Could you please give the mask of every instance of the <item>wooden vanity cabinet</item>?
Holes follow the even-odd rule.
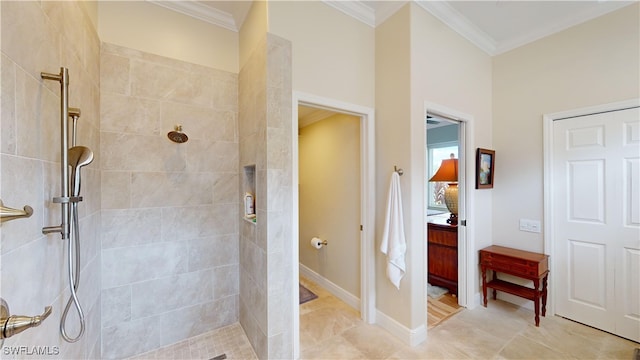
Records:
[[[428,219],[428,281],[430,284],[448,289],[450,293],[457,295],[458,291],[458,232],[457,225],[451,225],[446,223],[446,218]]]

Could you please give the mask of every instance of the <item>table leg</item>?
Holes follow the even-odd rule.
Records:
[[[486,283],[487,285],[486,276],[486,268],[485,266],[481,266],[482,276],[482,285],[483,297],[483,301],[484,307],[487,307],[487,288]]]
[[[539,291],[540,280],[538,279],[533,281],[534,283],[535,295],[534,299],[535,319],[535,324],[538,328],[540,319],[539,315],[540,311],[540,289]]]
[[[497,291],[496,289],[492,289],[492,292],[493,300],[496,300],[497,298]],[[493,269],[492,280],[496,280],[497,278],[497,272],[494,270]]]
[[[543,279],[542,298],[542,316],[546,316],[546,312],[547,294],[547,284],[548,274],[546,274]]]

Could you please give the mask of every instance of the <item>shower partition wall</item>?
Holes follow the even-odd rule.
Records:
[[[74,343],[66,343],[59,334],[60,319],[69,295],[65,244],[58,235],[42,235],[42,227],[61,224],[60,211],[63,205],[51,202],[51,198],[61,196],[60,169],[68,166],[61,158],[60,83],[41,79],[41,70],[57,73],[62,62],[68,67],[70,103],[82,109],[83,117],[77,125],[77,141],[99,154],[99,60],[100,41],[85,6],[93,6],[91,2],[75,1],[1,1],[1,88],[0,153],[0,199],[9,206],[28,204],[33,208],[33,216],[14,221],[3,222],[0,241],[1,295],[16,314],[40,314],[46,304],[52,306],[51,315],[40,325],[5,340],[3,351],[19,351],[20,347],[45,347],[57,353],[59,358],[72,359],[100,358],[100,279],[101,263],[99,244],[101,175],[96,162],[82,168],[82,193],[84,200],[79,206],[79,226],[82,236],[82,275],[79,286],[80,298],[86,320],[86,329],[80,340]],[[75,312],[71,308],[67,328],[70,335],[76,336],[79,329]],[[70,132],[73,108],[68,112]],[[8,357],[30,357],[24,353]]]

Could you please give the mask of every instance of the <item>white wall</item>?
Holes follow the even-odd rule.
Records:
[[[145,1],[100,1],[98,7],[98,32],[101,41],[139,50],[146,52],[231,72],[238,73],[238,44],[239,34],[208,23],[164,8]]]
[[[409,139],[411,135],[410,122],[410,8],[406,5],[402,9],[376,28],[376,181],[377,208],[376,213],[376,284],[377,306],[380,311],[408,328],[419,321],[413,321],[413,313],[412,306],[408,306],[412,301],[411,289],[416,285],[411,282],[417,274],[410,269],[401,282],[399,290],[394,287],[386,277],[387,258],[379,252],[380,236],[383,230],[390,178],[395,165],[405,170],[405,175],[401,177],[401,184],[406,237],[408,243],[407,250],[407,268],[411,269],[415,262],[420,260],[420,256],[412,257],[417,250],[411,239],[416,235],[410,232],[413,215],[410,211],[413,193],[410,188],[410,178],[415,170],[410,166],[411,150]],[[423,310],[422,319],[425,319]]]
[[[492,193],[496,190],[475,190],[475,152],[477,147],[492,148],[492,77],[491,58],[477,47],[470,43],[422,8],[412,3],[411,22],[412,27],[411,40],[412,61],[411,66],[411,111],[412,137],[411,142],[413,171],[416,175],[411,188],[411,196],[421,200],[424,195],[425,172],[424,103],[426,101],[472,116],[473,120],[467,123],[466,176],[467,213],[466,242],[473,258],[471,275],[467,280],[475,290],[474,294],[479,291],[479,275],[477,250],[491,244],[493,236],[491,223]],[[425,227],[423,223],[414,223],[414,232],[421,235],[416,238],[426,241]],[[411,211],[416,217],[425,210],[421,202],[416,202]],[[466,227],[459,227],[460,231],[464,231]],[[501,159],[497,154],[498,166]],[[414,270],[423,271],[424,267]],[[469,298],[470,303],[476,298]]]
[[[360,118],[354,116],[338,114],[300,129],[299,136],[299,159],[300,263],[350,293],[356,298],[360,298]],[[310,246],[310,239],[315,236],[328,241],[328,245],[318,250]]]
[[[374,69],[374,29],[318,1],[276,1],[268,3],[269,32],[292,41],[292,52],[293,90],[364,106],[374,107],[374,90],[375,86]]]
[[[493,59],[494,146],[496,151],[496,164],[493,217],[494,243],[533,251],[543,252],[543,235],[518,231],[519,218],[543,220],[543,114],[568,110],[640,97],[640,5],[636,4],[566,30],[528,45],[498,56]]]
[[[467,150],[467,178],[472,180],[474,163],[473,158],[476,146],[491,147],[491,61],[488,56],[417,5],[411,4],[404,7],[376,29],[376,99],[377,121],[377,193],[380,200],[377,212],[377,229],[379,235],[384,223],[385,195],[393,165],[397,165],[406,171],[401,180],[406,237],[408,245],[406,259],[408,269],[399,292],[389,284],[384,273],[384,256],[378,256],[377,272],[378,308],[387,315],[411,329],[416,329],[425,324],[426,298],[424,292],[426,283],[425,183],[426,150],[424,107],[425,101],[471,115],[474,123],[468,126],[469,146]],[[473,181],[467,181],[467,190],[471,205],[468,212],[467,240],[475,250],[491,243],[490,209],[491,205],[491,191],[475,193]],[[478,289],[478,269],[469,281]]]
[[[254,1],[239,32],[239,69],[242,69],[253,54],[255,49],[264,38],[268,28],[267,3],[266,1]]]

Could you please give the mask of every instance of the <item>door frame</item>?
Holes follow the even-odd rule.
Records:
[[[479,292],[474,286],[473,277],[478,275],[475,254],[475,244],[473,235],[475,226],[472,212],[474,200],[473,193],[469,187],[474,182],[468,180],[473,171],[469,166],[473,166],[474,162],[467,159],[474,159],[472,139],[466,135],[473,132],[473,116],[441,105],[425,101],[424,108],[425,129],[426,131],[426,117],[428,113],[441,116],[458,122],[459,126],[458,138],[459,144],[459,157],[458,161],[460,177],[458,183],[459,192],[458,199],[458,216],[459,220],[458,233],[458,305],[471,309],[475,308],[479,301],[474,300]],[[425,131],[424,149],[425,165],[424,180],[428,179],[426,160],[426,152],[427,140]],[[428,247],[425,246],[425,267],[425,279],[428,279]],[[428,192],[424,191],[424,208],[428,208]],[[425,300],[427,295],[426,282],[425,280],[424,288]],[[468,221],[466,226],[459,224],[464,220]],[[426,228],[427,221],[426,213],[424,223]]]
[[[299,295],[298,291],[299,271],[299,197],[298,187],[299,179],[298,105],[308,106],[356,116],[360,118],[360,163],[361,221],[362,229],[360,235],[360,311],[363,321],[370,324],[375,323],[376,310],[375,275],[375,238],[374,240],[376,199],[375,192],[375,116],[373,108],[361,106],[298,91],[293,91],[292,114],[292,187],[293,191],[292,202],[292,232],[293,244],[292,253],[293,275],[292,281],[293,335],[294,358],[299,358],[300,350]]]
[[[553,141],[554,137],[553,122],[557,120],[625,109],[640,106],[640,99],[631,99],[622,101],[552,113],[543,114],[543,171],[544,175],[543,186],[543,205],[544,237],[543,252],[550,256],[550,266],[549,280],[551,287],[548,297],[547,308],[551,314],[556,314],[556,294],[558,283],[555,279],[559,278],[560,274],[556,273],[557,268],[554,255],[555,251],[554,246],[555,242],[554,235],[554,220],[556,216],[553,211],[554,185],[553,181],[554,177],[553,168],[554,155],[553,150]]]

